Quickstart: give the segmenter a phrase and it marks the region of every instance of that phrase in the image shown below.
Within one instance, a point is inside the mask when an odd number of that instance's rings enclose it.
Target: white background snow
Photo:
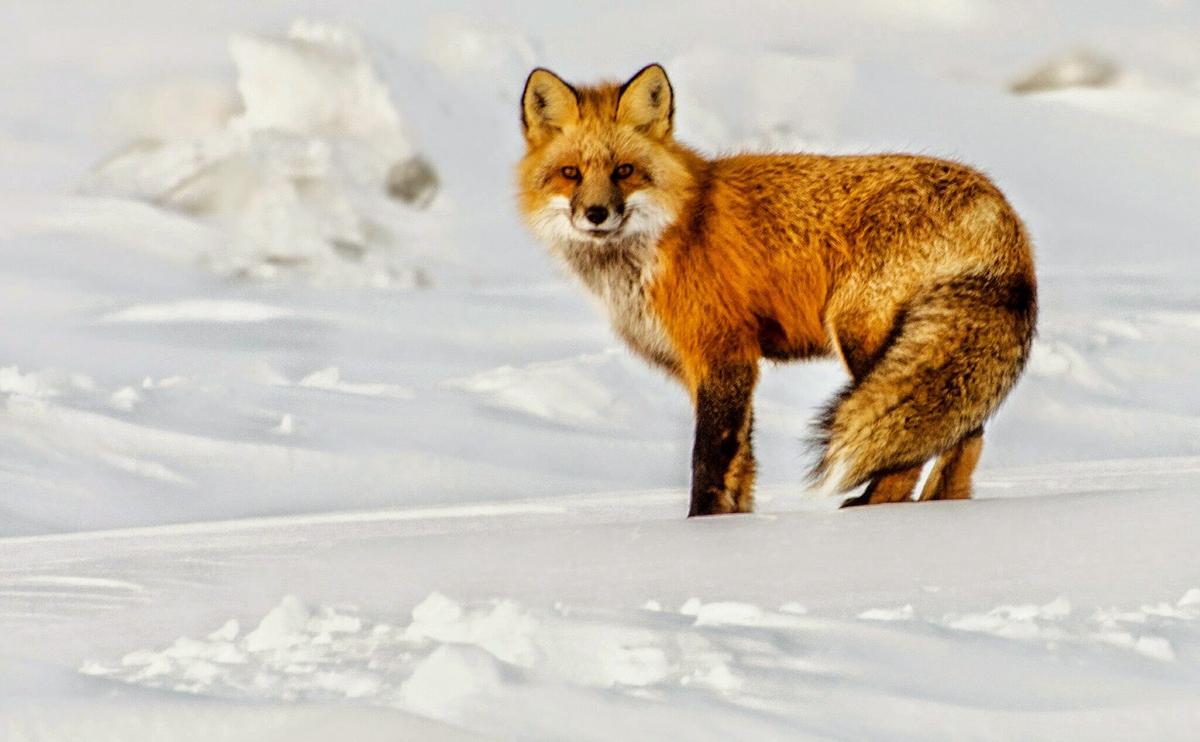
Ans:
[[[845,0],[827,3],[151,2],[8,2],[0,14],[0,617],[0,737],[6,740],[528,738],[583,739],[1194,739],[1200,732],[1200,121],[1200,5],[1186,0],[1103,2]],[[833,362],[767,368],[759,394],[760,510],[756,515],[685,521],[691,414],[684,393],[621,349],[595,307],[518,225],[511,170],[521,151],[516,102],[527,70],[541,63],[576,81],[625,77],[650,61],[663,62],[675,82],[678,136],[710,153],[741,148],[924,152],[977,164],[1004,188],[1035,236],[1041,281],[1041,328],[1026,377],[989,428],[974,501],[838,510],[803,487],[809,419],[844,378]]]

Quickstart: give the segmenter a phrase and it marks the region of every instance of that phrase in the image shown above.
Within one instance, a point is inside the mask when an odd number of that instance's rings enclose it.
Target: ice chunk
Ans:
[[[290,647],[304,641],[304,633],[310,617],[309,609],[295,596],[290,595],[283,598],[280,603],[263,618],[256,629],[246,635],[244,642],[246,649],[253,652]]]

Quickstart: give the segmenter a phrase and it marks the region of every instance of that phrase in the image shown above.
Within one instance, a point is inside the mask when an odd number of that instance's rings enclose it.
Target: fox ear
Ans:
[[[673,123],[674,104],[672,87],[664,69],[659,64],[651,64],[641,70],[620,88],[617,112],[617,119],[619,123],[630,125],[656,138],[663,138],[671,134]]]
[[[527,79],[522,97],[522,121],[525,135],[530,144],[537,144],[559,132],[564,127],[577,122],[579,117],[578,94],[576,90],[553,73],[543,68],[537,68],[532,71]]]

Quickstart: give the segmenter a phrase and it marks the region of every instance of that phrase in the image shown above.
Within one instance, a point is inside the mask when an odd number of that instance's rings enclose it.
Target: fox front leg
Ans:
[[[695,438],[693,450],[691,502],[689,517],[696,516],[751,511],[753,502],[751,493],[755,468],[751,447],[752,397],[757,375],[757,364],[747,363],[721,366],[710,370],[697,385],[695,396]]]

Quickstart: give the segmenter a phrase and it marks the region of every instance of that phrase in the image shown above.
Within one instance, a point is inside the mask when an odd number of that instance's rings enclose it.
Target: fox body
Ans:
[[[1011,389],[1026,362],[1036,321],[1036,284],[1031,251],[1023,225],[999,190],[981,174],[959,163],[910,155],[841,156],[753,154],[708,159],[673,139],[673,93],[664,69],[652,64],[625,83],[575,88],[543,68],[530,74],[521,102],[527,153],[518,166],[520,207],[529,226],[607,307],[616,332],[639,354],[684,383],[696,408],[690,515],[751,511],[753,505],[752,398],[760,359],[789,360],[835,355],[845,363],[852,380],[820,416],[814,477],[827,492],[842,493],[868,482],[865,492],[845,505],[910,500],[925,461],[937,457],[920,499],[969,498],[970,477],[981,450],[983,424]]]

